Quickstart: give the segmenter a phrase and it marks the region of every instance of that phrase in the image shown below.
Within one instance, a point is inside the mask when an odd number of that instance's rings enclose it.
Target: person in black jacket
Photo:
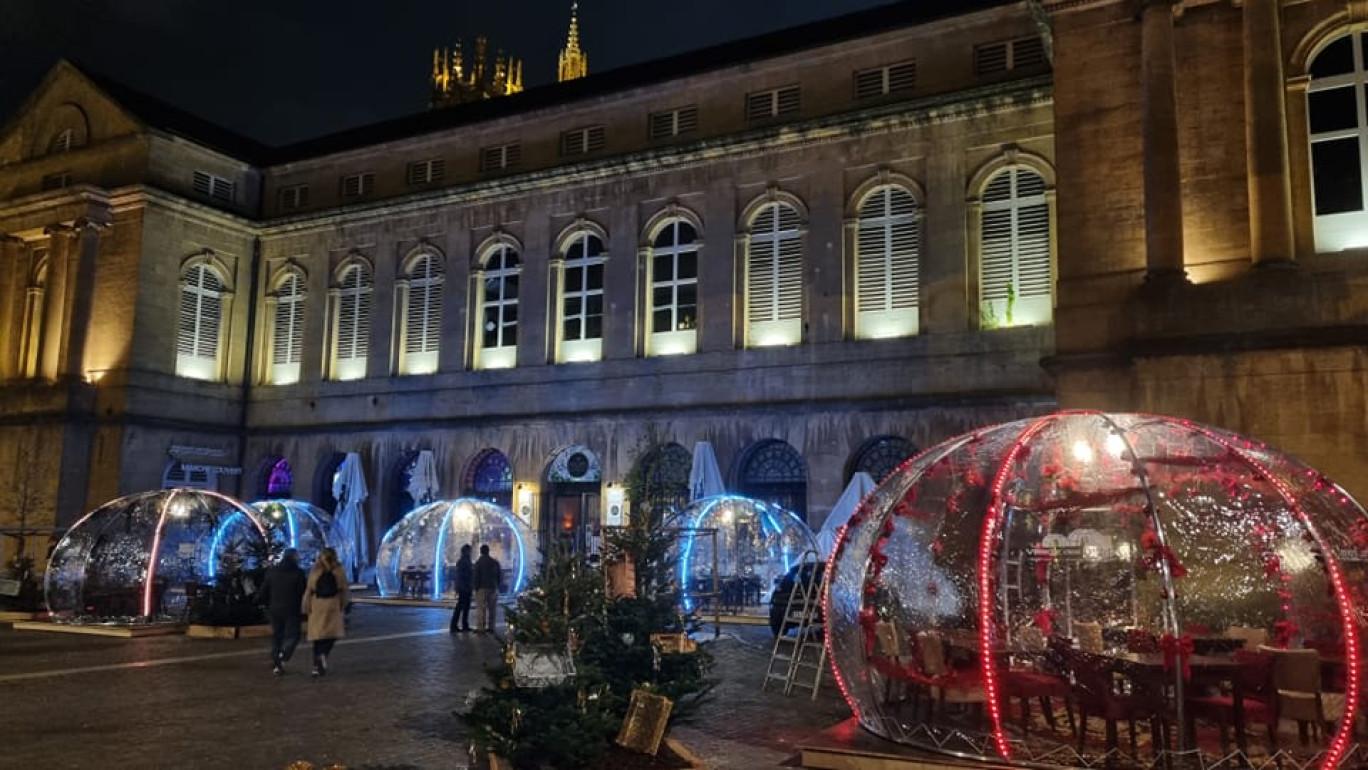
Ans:
[[[480,547],[481,557],[474,563],[472,584],[474,589],[477,619],[476,634],[494,630],[496,610],[502,572],[500,563],[489,555],[489,546],[483,543]]]
[[[307,575],[299,565],[297,550],[290,547],[283,552],[279,562],[268,570],[257,593],[258,603],[264,605],[272,630],[271,658],[274,674],[283,675],[283,664],[292,657],[301,635],[301,603],[306,589]]]
[[[469,620],[473,583],[473,566],[471,558],[471,546],[467,544],[461,547],[460,556],[454,571],[454,587],[457,593],[457,602],[450,623],[450,633],[471,631]]]

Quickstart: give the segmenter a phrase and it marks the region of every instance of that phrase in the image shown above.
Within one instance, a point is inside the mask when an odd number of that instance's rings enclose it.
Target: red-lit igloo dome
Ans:
[[[829,650],[840,687],[865,729],[898,742],[1000,762],[1070,766],[1154,766],[1175,751],[1207,768],[1236,751],[1257,767],[1276,760],[1330,767],[1365,760],[1353,730],[1359,699],[1368,521],[1360,504],[1319,472],[1254,440],[1184,420],[1147,415],[1069,412],[991,427],[944,442],[906,463],[869,496],[851,518],[831,556],[827,609]]]

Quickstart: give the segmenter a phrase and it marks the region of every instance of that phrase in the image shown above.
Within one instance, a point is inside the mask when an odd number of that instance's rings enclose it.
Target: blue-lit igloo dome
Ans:
[[[235,499],[217,493],[192,489],[168,489],[130,495],[106,503],[79,520],[56,545],[49,560],[45,582],[46,603],[55,621],[81,623],[175,622],[185,617],[187,595],[237,569],[253,569],[266,549],[265,531],[253,510]]]
[[[1362,766],[1364,754],[1353,729],[1360,706],[1361,639],[1368,574],[1368,517],[1346,492],[1314,469],[1255,440],[1185,420],[1147,415],[1067,412],[990,427],[936,445],[899,468],[866,498],[840,535],[828,565],[827,643],[838,683],[863,727],[890,740],[994,763],[1075,767]]]
[[[720,594],[723,604],[731,608],[758,609],[766,602],[777,581],[809,551],[818,551],[814,535],[804,521],[793,513],[766,502],[733,495],[720,495],[697,500],[685,507],[673,520],[673,525],[682,529],[676,559],[686,607],[692,609],[703,594]]]
[[[306,570],[310,568],[322,549],[333,544],[330,535],[332,517],[324,510],[304,501],[284,499],[256,501],[250,505],[257,513],[260,521],[267,529],[268,536],[280,548],[295,548],[298,552],[300,565]]]
[[[454,597],[454,571],[462,545],[472,545],[472,559],[478,559],[480,545],[488,545],[492,557],[500,562],[505,590],[513,594],[520,592],[532,571],[539,567],[535,534],[531,527],[506,508],[481,500],[463,498],[435,502],[421,506],[407,514],[386,533],[378,549],[376,572],[378,588],[383,597],[407,596],[438,601]]]

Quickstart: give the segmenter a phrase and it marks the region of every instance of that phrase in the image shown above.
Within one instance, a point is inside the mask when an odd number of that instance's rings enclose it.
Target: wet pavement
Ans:
[[[327,677],[310,678],[308,646],[302,646],[282,678],[271,675],[265,639],[209,640],[172,636],[127,639],[13,630],[0,624],[0,768],[220,768],[280,770],[301,759],[323,767],[335,763],[353,770],[444,769],[470,767],[465,726],[452,715],[487,680],[482,668],[502,656],[501,643],[491,636],[447,634],[447,610],[357,605],[350,634],[333,652]],[[828,678],[814,703],[804,693],[787,696],[760,692],[771,640],[766,627],[723,627],[721,639],[711,643],[719,684],[691,724],[678,725],[670,732],[714,768],[763,768],[795,765],[796,747],[850,714]]]

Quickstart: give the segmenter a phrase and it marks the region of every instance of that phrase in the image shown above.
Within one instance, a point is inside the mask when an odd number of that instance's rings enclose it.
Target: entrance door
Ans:
[[[586,556],[599,551],[600,525],[598,483],[590,484],[559,484],[555,486],[548,502],[548,514],[544,519],[542,530],[542,541],[548,549],[563,549],[567,552]]]

